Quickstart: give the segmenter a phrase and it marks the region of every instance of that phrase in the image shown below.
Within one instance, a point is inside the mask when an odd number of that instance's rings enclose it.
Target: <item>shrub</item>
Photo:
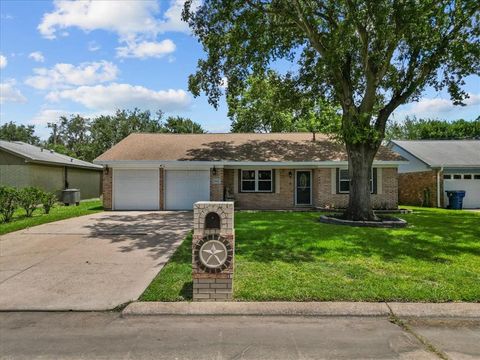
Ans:
[[[16,188],[5,186],[0,186],[0,213],[2,216],[2,222],[9,222],[12,218],[15,211],[18,205],[18,192]]]
[[[41,202],[42,200],[42,192],[40,189],[33,187],[26,187],[18,191],[19,197],[19,203],[22,208],[26,211],[26,216],[31,217],[34,211]]]
[[[45,214],[49,214],[50,211],[54,206],[57,201],[57,197],[56,197],[55,193],[47,192],[43,192],[42,195],[41,200]]]

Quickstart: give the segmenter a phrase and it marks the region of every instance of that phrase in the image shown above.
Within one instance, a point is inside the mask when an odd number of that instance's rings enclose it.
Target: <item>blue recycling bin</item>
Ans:
[[[453,190],[451,191],[446,191],[449,201],[448,208],[450,209],[461,210],[463,207],[463,198],[465,197],[466,191],[460,190]]]

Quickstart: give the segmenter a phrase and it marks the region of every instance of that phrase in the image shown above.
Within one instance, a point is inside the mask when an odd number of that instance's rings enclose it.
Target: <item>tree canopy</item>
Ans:
[[[462,88],[464,77],[480,73],[479,12],[478,0],[449,1],[443,0],[402,1],[386,0],[341,0],[337,1],[285,0],[206,0],[194,9],[192,0],[187,0],[182,16],[204,47],[206,58],[198,60],[197,71],[189,78],[189,88],[195,96],[205,91],[211,104],[217,106],[226,77],[228,85],[226,97],[237,97],[244,89],[250,76],[263,74],[281,59],[291,62],[290,78],[294,80],[298,91],[306,97],[320,95],[338,104],[342,110],[341,125],[338,130],[349,154],[350,194],[349,205],[345,215],[349,218],[358,220],[375,219],[370,201],[369,176],[373,159],[384,137],[387,119],[398,106],[418,99],[426,87],[431,86],[438,90],[446,88],[455,104],[460,104],[468,95]]]
[[[149,133],[205,133],[201,125],[189,119],[176,116],[170,116],[164,120],[164,114],[161,110],[153,114],[149,111],[135,110],[118,110],[112,115],[101,115],[91,119],[78,115],[62,116],[56,121],[48,124],[50,135],[46,141],[40,141],[39,137],[34,135],[35,125],[17,125],[12,122],[0,126],[0,139],[11,141],[23,141],[35,145],[41,145],[60,153],[87,161],[91,161],[132,133],[144,132]]]
[[[480,139],[480,115],[475,121],[468,121],[461,119],[453,121],[449,121],[434,119],[418,119],[414,117],[407,117],[404,121],[391,123],[388,125],[386,133],[386,138],[390,140],[418,140],[433,139],[440,140],[463,139]]]
[[[38,136],[35,135],[35,125],[29,125],[28,126],[22,125],[18,125],[13,122],[9,122],[4,124],[0,128],[0,139],[10,141],[21,141],[30,144],[34,145],[38,144],[40,140]]]

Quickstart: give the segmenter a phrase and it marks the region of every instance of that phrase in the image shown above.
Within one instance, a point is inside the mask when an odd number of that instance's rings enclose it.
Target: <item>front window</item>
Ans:
[[[349,193],[350,183],[349,173],[348,169],[339,169],[338,178],[338,192],[341,193]],[[374,190],[373,178],[373,167],[370,173],[370,190],[372,194]]]
[[[273,177],[272,170],[241,170],[241,192],[272,192],[273,186]]]

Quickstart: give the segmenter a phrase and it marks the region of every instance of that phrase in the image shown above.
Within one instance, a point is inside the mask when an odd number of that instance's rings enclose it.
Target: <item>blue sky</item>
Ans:
[[[224,100],[217,111],[202,97],[193,99],[187,88],[188,75],[194,72],[197,60],[205,55],[195,38],[191,36],[186,25],[179,19],[183,0],[137,1],[34,1],[0,0],[0,59],[1,95],[0,124],[10,121],[23,124],[35,124],[38,134],[43,137],[47,135],[46,123],[56,121],[60,115],[78,113],[88,116],[112,112],[117,108],[163,109],[167,114],[186,116],[198,122],[210,132],[228,131],[230,126]],[[446,93],[438,93],[429,88],[419,102],[403,106],[396,111],[394,118],[400,120],[409,115],[439,118],[450,120],[460,118],[471,120],[480,115],[480,78],[468,77],[465,88],[471,95],[466,107],[453,107]]]

